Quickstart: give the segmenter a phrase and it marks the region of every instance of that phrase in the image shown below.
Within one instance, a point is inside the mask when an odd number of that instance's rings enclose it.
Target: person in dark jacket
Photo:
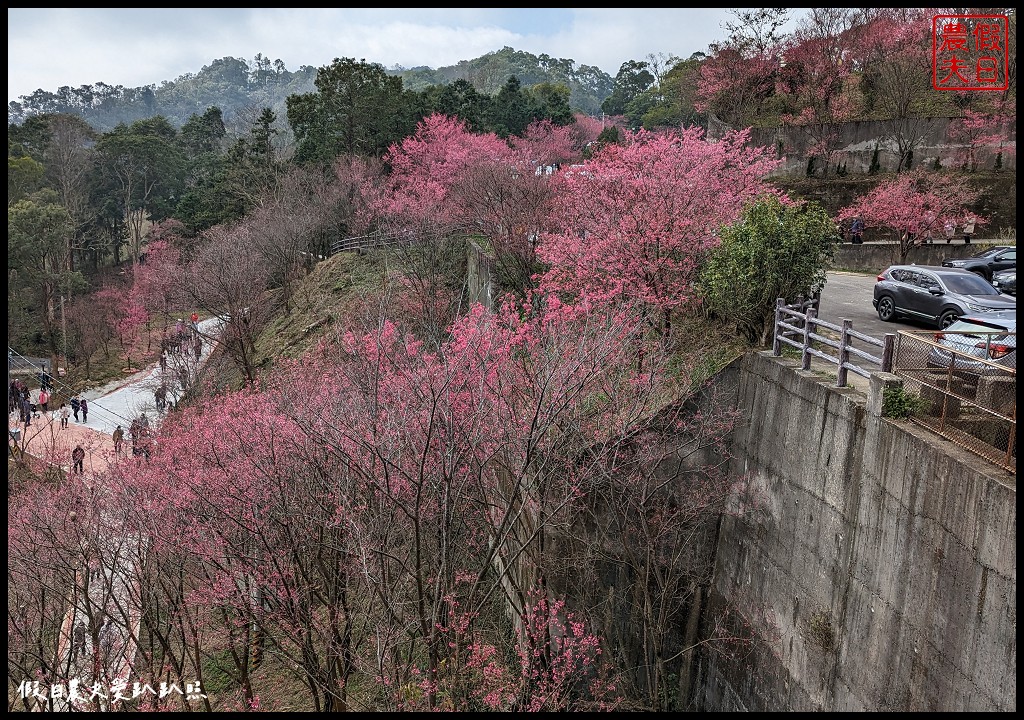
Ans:
[[[854,244],[863,244],[863,234],[865,227],[863,222],[860,217],[855,217],[851,226],[851,242]]]
[[[77,395],[76,395],[71,398],[70,403],[71,408],[75,421],[79,423],[79,414],[81,403]]]
[[[83,419],[83,423],[87,423],[88,405],[86,398],[81,398],[80,404],[80,408],[82,413]]]

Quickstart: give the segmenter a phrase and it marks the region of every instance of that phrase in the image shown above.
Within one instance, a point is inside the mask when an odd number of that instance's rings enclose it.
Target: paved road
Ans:
[[[876,276],[842,272],[830,272],[820,300],[818,316],[824,320],[839,325],[843,319],[853,320],[853,330],[881,339],[886,333],[894,333],[899,330],[912,331],[934,331],[933,327],[910,320],[903,320],[892,322],[884,322],[880,320],[872,304],[873,289],[876,281]]]

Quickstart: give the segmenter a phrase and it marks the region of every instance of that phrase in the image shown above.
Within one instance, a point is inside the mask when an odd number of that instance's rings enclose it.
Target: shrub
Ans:
[[[908,391],[901,386],[886,387],[883,393],[883,416],[894,419],[906,419],[922,412],[927,408],[927,401],[915,394]]]

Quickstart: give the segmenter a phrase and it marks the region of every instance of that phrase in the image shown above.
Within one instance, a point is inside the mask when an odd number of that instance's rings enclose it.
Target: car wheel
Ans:
[[[945,329],[958,320],[959,316],[955,311],[947,310],[940,315],[938,324],[939,324],[940,329]]]
[[[893,298],[889,296],[884,296],[879,299],[877,307],[877,312],[880,319],[884,322],[890,322],[895,319],[896,309]]]

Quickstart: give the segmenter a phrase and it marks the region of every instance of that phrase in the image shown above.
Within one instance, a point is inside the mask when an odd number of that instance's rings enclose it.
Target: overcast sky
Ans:
[[[660,54],[685,58],[727,35],[722,23],[733,18],[725,9],[625,9],[507,8],[289,9],[285,8],[211,9],[8,8],[8,101],[41,89],[52,92],[63,86],[77,87],[101,82],[129,87],[157,84],[199,71],[214,60],[229,56],[251,62],[257,53],[282,61],[291,72],[303,65],[322,67],[341,57],[379,63],[387,67],[448,66],[508,47],[598,67],[614,77],[623,62]]]

